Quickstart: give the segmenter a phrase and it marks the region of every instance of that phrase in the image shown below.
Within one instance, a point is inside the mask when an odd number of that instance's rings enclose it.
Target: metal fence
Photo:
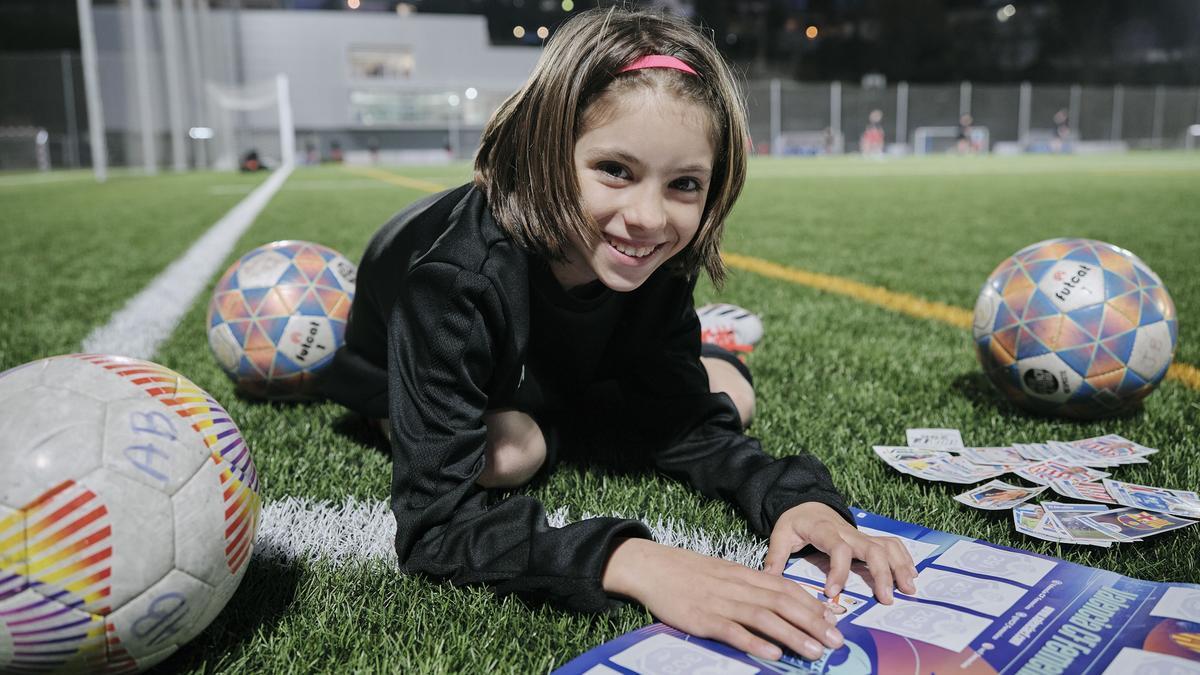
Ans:
[[[869,88],[856,83],[757,80],[744,83],[752,138],[758,153],[780,152],[779,139],[799,135],[839,139],[826,149],[849,152],[859,151],[859,137],[872,110],[880,110],[887,143],[900,151],[910,150],[917,130],[924,127],[955,127],[962,113],[971,113],[975,124],[987,128],[990,146],[1027,149],[1055,128],[1055,113],[1067,111],[1073,141],[1120,144],[1135,149],[1181,149],[1189,147],[1189,134],[1200,122],[1200,88],[1141,85],[1087,86],[1064,84],[897,83]],[[0,55],[0,129],[32,128],[46,130],[49,164],[55,168],[89,166],[88,126],[79,53],[70,52]],[[306,129],[303,110],[296,110],[297,136],[302,139],[340,138],[348,151],[357,143],[383,145],[383,150],[404,150],[407,142],[422,135],[463,141],[453,149],[459,157],[471,157],[478,137],[478,120],[463,119],[462,105],[439,113],[432,119],[372,126],[348,115],[344,129]],[[139,129],[119,116],[106,115],[110,165],[141,165]],[[38,169],[38,155],[25,134],[17,133],[0,144],[0,169]],[[154,130],[160,138],[158,164],[166,167],[167,128]],[[480,99],[499,102],[507,92],[480,92]],[[292,82],[293,90],[304,82]]]

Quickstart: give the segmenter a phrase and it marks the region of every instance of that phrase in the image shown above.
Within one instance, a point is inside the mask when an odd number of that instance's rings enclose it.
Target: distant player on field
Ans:
[[[882,157],[885,141],[885,133],[881,123],[883,114],[881,110],[875,109],[868,114],[868,123],[860,137],[860,152],[865,157]]]

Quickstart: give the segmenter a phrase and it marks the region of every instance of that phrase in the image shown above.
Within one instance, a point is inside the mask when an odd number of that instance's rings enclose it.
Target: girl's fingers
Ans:
[[[783,654],[780,647],[752,633],[734,620],[722,619],[711,633],[697,631],[697,635],[701,637],[707,637],[719,640],[737,649],[767,660],[774,661],[781,659]]]
[[[768,551],[764,561],[763,571],[773,574],[781,574],[785,568],[791,553],[799,550],[805,546],[807,542],[797,534],[784,528],[777,528],[772,532],[769,542]]]
[[[820,658],[825,648],[809,633],[815,629],[817,635],[824,636],[825,630],[807,627],[803,630],[791,621],[783,618],[774,610],[755,602],[746,602],[737,604],[734,614],[731,618],[749,629],[762,634],[786,646],[793,651],[810,660]],[[806,618],[802,623],[812,625],[824,621],[818,618],[815,622]]]
[[[894,579],[887,547],[874,538],[864,537],[865,541],[858,557],[865,561],[874,579],[874,589],[876,598],[883,604],[891,604],[893,600],[893,589]]]
[[[836,543],[829,547],[826,551],[830,559],[830,569],[826,578],[825,595],[830,598],[836,597],[844,587],[849,574],[851,563],[854,556],[852,548],[839,538]]]
[[[795,607],[817,616],[822,615],[825,609],[825,605],[803,590],[798,584],[779,575],[768,574],[742,567],[749,574],[743,574],[739,580],[744,582],[751,588],[734,590],[735,598],[742,599],[749,597],[755,597],[764,604],[770,605],[769,596],[758,594],[751,596],[745,595],[749,593],[754,594],[758,590],[786,597],[788,606]]]
[[[888,548],[890,561],[897,588],[905,594],[912,595],[916,593],[916,586],[915,581],[917,572],[908,550],[896,539],[889,537],[885,544]]]
[[[745,589],[739,593],[739,599],[752,606],[766,609],[781,617],[813,638],[832,648],[841,647],[843,637],[832,622],[826,618],[827,607],[823,604],[801,589],[798,584],[784,579],[779,579],[783,585],[777,588],[753,588]]]

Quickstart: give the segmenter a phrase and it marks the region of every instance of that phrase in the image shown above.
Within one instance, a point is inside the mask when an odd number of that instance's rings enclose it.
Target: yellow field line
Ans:
[[[924,299],[909,294],[897,292],[835,276],[806,271],[751,257],[733,253],[724,253],[723,258],[730,267],[758,274],[770,278],[782,280],[845,296],[917,318],[938,321],[967,331],[972,328],[972,312],[962,308]],[[1200,389],[1200,370],[1188,364],[1172,363],[1167,374],[1168,378],[1177,380],[1192,389]]]
[[[968,329],[972,326],[972,312],[958,307],[862,283],[845,278],[797,269],[760,259],[733,253],[724,253],[723,258],[730,267],[756,273],[762,276],[782,280],[849,297],[918,318],[936,320],[959,328]]]
[[[360,167],[342,166],[344,171],[357,175],[372,178],[398,186],[434,193],[448,189],[444,186],[430,182],[398,175],[384,170],[368,167]]]
[[[1169,368],[1166,378],[1178,380],[1186,386],[1193,389],[1200,389],[1200,370],[1188,364],[1182,363],[1173,363]]]
[[[966,330],[971,330],[973,311],[905,293],[892,291],[841,277],[803,270],[740,254],[727,252],[722,257],[730,267],[848,297],[916,318],[936,321]],[[342,167],[348,172],[370,177],[396,185],[431,192],[438,192],[447,188],[435,183],[403,177],[383,170],[364,167]],[[1170,366],[1167,377],[1179,381],[1191,389],[1200,390],[1200,370],[1188,364],[1175,363]]]

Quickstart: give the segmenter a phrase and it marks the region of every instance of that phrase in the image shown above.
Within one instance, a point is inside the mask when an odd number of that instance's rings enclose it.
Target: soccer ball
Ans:
[[[1174,304],[1160,278],[1138,257],[1127,250],[1097,240],[1064,238],[1044,241],[1025,247],[999,265],[984,284],[974,310],[973,332],[977,355],[989,379],[1014,402],[1037,412],[1080,418],[1093,418],[1129,411],[1152,392],[1168,371],[1177,341],[1177,320]]]
[[[339,253],[322,245],[301,241],[278,241],[253,249],[229,267],[215,287],[207,315],[208,337],[211,351],[226,374],[248,395],[279,400],[310,398],[313,393],[313,376],[330,362],[334,352],[344,343],[345,325],[355,290],[356,266]]]
[[[0,374],[0,467],[0,672],[67,671],[135,672],[157,664],[205,628],[226,605],[245,573],[259,519],[258,477],[247,448],[230,416],[208,394],[177,373],[156,364],[118,356],[68,355],[33,362]]]

